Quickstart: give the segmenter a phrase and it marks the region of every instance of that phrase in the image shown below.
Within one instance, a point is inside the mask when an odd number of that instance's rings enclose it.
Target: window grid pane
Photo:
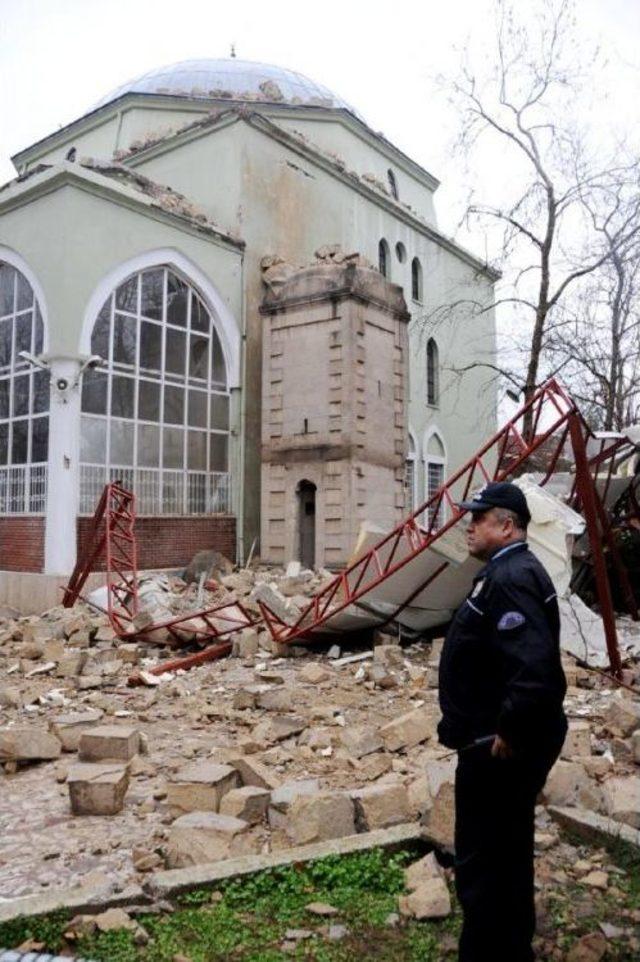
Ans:
[[[109,362],[106,386],[87,388],[83,393],[83,424],[80,509],[82,514],[92,514],[107,477],[116,477],[132,487],[138,498],[139,514],[204,514],[231,511],[228,468],[229,402],[223,351],[210,314],[195,290],[166,267],[158,267],[133,276],[119,286],[106,302],[96,322],[91,345],[100,343]]]
[[[23,350],[38,355],[43,349],[43,323],[41,313],[30,284],[20,272],[4,262],[0,262],[0,377],[0,484],[0,514],[43,514],[46,508],[49,390],[49,372],[35,370],[19,355]]]

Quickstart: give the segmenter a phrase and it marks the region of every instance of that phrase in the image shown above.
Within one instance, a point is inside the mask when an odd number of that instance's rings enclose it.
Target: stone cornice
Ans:
[[[236,253],[244,249],[244,242],[230,237],[210,224],[191,219],[183,215],[163,208],[151,197],[147,196],[127,185],[111,180],[106,176],[71,162],[66,161],[35,173],[22,181],[18,180],[12,182],[0,192],[0,214],[19,208],[64,186],[72,186],[149,217],[172,225],[183,231],[206,239]]]

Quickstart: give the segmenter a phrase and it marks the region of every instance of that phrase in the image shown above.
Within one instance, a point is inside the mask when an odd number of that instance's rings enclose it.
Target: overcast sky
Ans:
[[[468,34],[481,44],[491,24],[492,0],[398,0],[365,4],[331,0],[313,4],[280,0],[117,0],[0,0],[0,184],[14,176],[10,155],[77,118],[110,89],[154,67],[188,58],[228,56],[234,42],[238,57],[274,63],[300,71],[321,82],[352,103],[370,123],[444,182],[438,196],[441,225],[452,231],[456,201],[464,192],[463,175],[447,154],[456,119],[433,83],[436,74],[452,75]],[[596,109],[602,111],[603,123],[613,116],[622,124],[637,125],[640,34],[640,0],[579,0],[581,29],[604,42],[611,55],[611,69]],[[500,169],[500,154],[495,155],[495,171]],[[482,253],[482,239],[473,244]]]

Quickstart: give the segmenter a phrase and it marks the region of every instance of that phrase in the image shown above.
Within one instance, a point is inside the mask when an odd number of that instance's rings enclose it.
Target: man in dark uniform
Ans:
[[[530,515],[524,495],[516,485],[504,482],[489,484],[461,506],[472,512],[466,536],[471,555],[488,562],[475,578],[471,592],[457,612],[446,637],[440,663],[439,696],[443,716],[437,731],[442,744],[459,751],[455,788],[456,810],[455,853],[456,887],[464,918],[459,950],[459,962],[533,962],[532,942],[535,926],[534,891],[534,813],[536,798],[564,742],[567,726],[562,704],[566,689],[559,648],[559,614],[556,594],[547,572],[525,543]]]

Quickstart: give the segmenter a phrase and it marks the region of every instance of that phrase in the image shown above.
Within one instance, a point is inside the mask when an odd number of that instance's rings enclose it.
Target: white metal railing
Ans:
[[[26,464],[0,467],[0,515],[15,514],[44,514],[46,510],[47,484],[47,464]]]
[[[89,515],[93,513],[104,486],[110,480],[118,480],[136,495],[136,510],[139,515],[203,515],[230,512],[230,475],[225,472],[203,472],[149,468],[131,468],[107,467],[103,465],[80,464],[80,514]]]

